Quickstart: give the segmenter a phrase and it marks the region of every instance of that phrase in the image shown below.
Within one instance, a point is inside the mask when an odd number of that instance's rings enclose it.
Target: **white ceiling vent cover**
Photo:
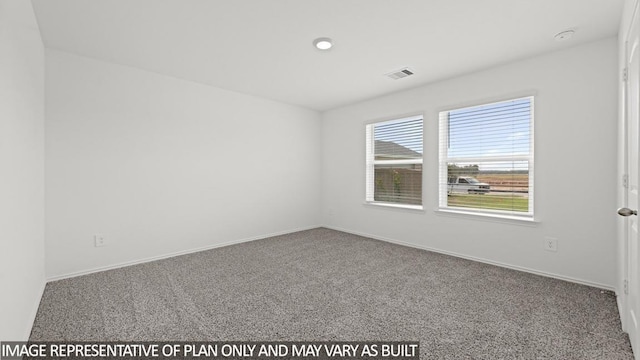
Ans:
[[[397,70],[386,74],[384,74],[392,79],[396,80],[407,77],[413,75],[414,75],[414,71],[412,69],[408,68],[404,68]]]

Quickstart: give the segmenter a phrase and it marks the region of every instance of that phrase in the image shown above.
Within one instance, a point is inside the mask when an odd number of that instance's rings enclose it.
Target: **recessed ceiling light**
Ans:
[[[564,41],[569,39],[575,34],[575,30],[565,30],[567,31],[563,31],[555,35],[554,37],[556,41]]]
[[[333,46],[332,41],[330,38],[322,37],[324,38],[318,38],[313,41],[313,44],[317,49],[322,50],[328,50]]]

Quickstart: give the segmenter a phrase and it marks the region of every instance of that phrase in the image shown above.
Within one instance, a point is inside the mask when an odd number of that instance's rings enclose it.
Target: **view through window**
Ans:
[[[504,214],[528,217],[533,217],[533,96],[441,112],[439,124],[440,152],[440,208],[453,208],[495,214]]]
[[[422,175],[423,153],[423,120],[422,115],[394,120],[375,123],[366,126],[367,146],[367,188],[366,201],[374,203],[388,203],[412,206],[422,206]]]

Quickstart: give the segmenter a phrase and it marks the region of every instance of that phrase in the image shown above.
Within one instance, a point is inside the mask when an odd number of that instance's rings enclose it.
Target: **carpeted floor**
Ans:
[[[308,341],[315,340],[420,341],[422,359],[633,359],[628,338],[621,330],[614,294],[598,289],[392,244],[320,228],[49,283],[46,288],[31,335],[32,341],[61,340],[195,341],[199,340]]]

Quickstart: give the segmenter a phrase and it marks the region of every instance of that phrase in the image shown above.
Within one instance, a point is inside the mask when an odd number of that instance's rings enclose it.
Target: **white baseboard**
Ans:
[[[524,267],[467,255],[458,253],[420,245],[394,239],[379,236],[340,228],[326,225],[323,225],[323,227],[334,230],[374,239],[387,242],[429,251],[465,259],[487,264],[538,275],[557,279],[610,291],[612,291],[617,294],[615,287],[586,280],[566,276]]]
[[[123,267],[140,264],[163,259],[232,245],[247,242],[308,230],[320,227],[326,228],[396,244],[434,252],[501,267],[566,281],[612,291],[617,293],[615,287],[586,280],[538,270],[491,260],[463,254],[415,244],[407,242],[366,233],[325,225],[318,225],[289,230],[247,238],[191,249],[125,262],[54,276],[47,278],[47,282],[60,280]]]
[[[48,277],[46,282],[49,282],[76,277],[93,273],[125,267],[164,259],[177,256],[228,246],[267,238],[277,236],[313,229],[321,227],[320,225],[316,225],[308,227],[292,229],[284,231],[262,235],[230,241],[197,248],[184,250],[151,257],[134,260],[110,265],[59,275]]]

